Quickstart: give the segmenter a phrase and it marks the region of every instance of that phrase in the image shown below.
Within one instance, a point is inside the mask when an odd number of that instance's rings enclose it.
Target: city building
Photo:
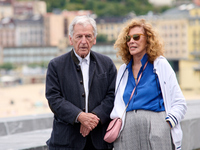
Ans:
[[[178,6],[182,5],[183,4],[189,4],[197,0],[173,0],[173,5]]]
[[[46,14],[46,7],[47,7],[45,2],[43,1],[34,1],[36,0],[31,1],[27,1],[9,0],[1,0],[0,3],[0,19],[7,17],[15,17],[22,16],[37,15],[41,15]]]
[[[194,8],[194,5],[192,4],[190,5],[182,5],[178,7],[170,9],[165,12],[161,15],[157,21],[157,27],[165,44],[165,56],[170,60],[177,60],[186,59],[189,57],[188,46],[188,18],[190,17],[188,9],[189,10]]]
[[[181,86],[182,88],[187,90],[190,91],[194,90],[197,94],[198,93],[200,92],[200,7],[194,7],[193,9],[189,10],[190,17],[188,19],[188,34],[187,38],[188,44],[188,59],[180,61],[180,74]]]
[[[12,0],[2,0],[4,1],[0,1],[0,20],[3,18],[8,17],[12,17],[13,15],[13,13]]]
[[[64,23],[65,21],[64,25],[65,31],[65,37],[68,37],[68,30],[69,26],[72,21],[76,16],[87,15],[92,16],[93,14],[94,13],[90,10],[86,10],[72,11],[63,10],[61,14],[64,18]]]
[[[39,0],[35,1],[36,0],[30,1],[22,1],[12,0],[13,13],[15,13],[12,15],[16,16],[20,16],[25,15],[25,16],[30,15],[41,15],[46,14],[46,3],[43,1],[37,1]]]
[[[148,0],[149,2],[150,3],[157,6],[163,6],[168,5],[168,6],[173,4],[173,1],[175,0],[162,0],[164,1],[160,0]]]
[[[3,49],[0,45],[0,64],[4,63],[3,62]]]
[[[185,4],[179,6],[175,8],[170,9],[165,12],[157,18],[153,20],[154,24],[158,30],[165,44],[165,57],[169,60],[177,75],[180,86],[182,90],[189,91],[194,91],[200,94],[200,77],[199,79],[200,73],[200,35],[200,7],[196,5],[192,4]]]
[[[53,46],[41,47],[36,47],[30,46],[24,47],[25,46],[21,47],[8,47],[1,49],[0,55],[2,52],[3,58],[3,63],[11,63],[21,65],[25,65],[33,63],[37,63],[48,62],[53,58],[59,55],[60,53],[59,49],[57,47]]]
[[[15,36],[15,32],[16,30],[14,20],[12,18],[6,17],[7,18],[2,18],[4,19],[0,20],[0,46],[5,47],[12,47],[16,45],[15,38],[16,40]]]
[[[98,35],[104,35],[106,36],[108,41],[112,42],[116,40],[121,30],[124,26],[127,21],[133,17],[128,16],[126,17],[102,17],[96,18],[97,27],[98,33]]]
[[[113,44],[102,44],[96,43],[98,44],[94,45],[93,46],[91,49],[91,50],[105,55],[111,58],[118,69],[122,63],[123,63],[120,57],[119,59],[116,55],[116,52],[118,52],[114,49]],[[68,46],[66,50],[66,52],[68,52],[72,50],[72,46]]]
[[[62,39],[63,41],[64,35],[64,20],[63,16],[59,14],[48,13],[44,15],[44,30],[45,44],[48,45],[53,46],[57,46]]]
[[[40,15],[31,15],[24,18],[22,18],[14,19],[14,21],[16,29],[16,36],[15,38],[16,42],[16,46],[41,46],[45,45],[44,36],[44,28],[43,24],[44,21],[42,16]]]

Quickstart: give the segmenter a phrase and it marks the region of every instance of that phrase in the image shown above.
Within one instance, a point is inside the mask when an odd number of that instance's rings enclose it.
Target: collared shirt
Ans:
[[[76,56],[79,60],[80,63],[79,64],[81,67],[81,69],[83,77],[83,81],[85,93],[85,112],[88,113],[88,97],[89,91],[88,87],[89,83],[89,72],[90,56],[90,51],[89,53],[85,58],[81,58],[75,51],[74,49],[73,49]]]
[[[138,85],[137,86],[134,94],[132,98],[126,111],[139,110],[139,109],[155,111],[158,112],[163,111],[165,110],[164,105],[163,99],[162,95],[158,78],[156,74],[153,70],[153,63],[152,65],[149,61],[143,73]],[[130,98],[132,91],[136,84],[133,76],[132,67],[133,60],[131,60],[127,66],[128,72],[129,72],[128,77],[127,85],[126,85],[123,97],[125,104],[127,104]],[[148,59],[148,55],[146,53],[141,60],[142,66],[139,71],[137,78],[138,78],[142,71],[145,64]]]

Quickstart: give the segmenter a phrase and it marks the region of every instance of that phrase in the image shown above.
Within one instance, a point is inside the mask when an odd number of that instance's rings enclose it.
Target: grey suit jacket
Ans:
[[[84,148],[86,141],[87,137],[83,137],[80,133],[80,123],[76,123],[75,120],[78,114],[85,109],[85,94],[84,90],[82,74],[81,69],[79,65],[79,61],[72,49],[72,51],[51,60],[48,66],[48,69],[46,77],[46,97],[48,101],[50,108],[54,114],[53,130],[50,138],[47,142],[50,149],[71,150],[80,150]],[[105,149],[112,148],[112,144],[106,143],[103,139],[108,125],[110,120],[110,114],[113,107],[114,101],[114,97],[115,83],[117,71],[115,66],[110,58],[101,54],[91,51],[90,57],[89,76],[89,85],[88,108],[89,112],[96,114],[100,118],[100,122],[96,128],[91,131],[91,135],[92,141],[94,145],[97,149]]]

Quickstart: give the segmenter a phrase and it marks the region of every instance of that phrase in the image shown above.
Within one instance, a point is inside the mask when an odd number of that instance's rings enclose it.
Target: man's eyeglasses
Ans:
[[[131,39],[132,38],[136,41],[140,40],[140,37],[141,35],[146,36],[143,34],[133,34],[135,35],[130,36],[132,35],[127,35],[126,38],[126,42],[129,42]]]

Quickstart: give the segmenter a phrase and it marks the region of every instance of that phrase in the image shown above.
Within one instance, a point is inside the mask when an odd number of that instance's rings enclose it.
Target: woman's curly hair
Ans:
[[[114,45],[114,48],[118,50],[117,55],[117,56],[121,56],[124,63],[128,64],[131,59],[132,59],[132,55],[130,54],[128,46],[126,41],[126,37],[128,34],[131,28],[138,27],[143,27],[145,33],[147,44],[147,52],[148,58],[151,63],[153,63],[156,58],[161,55],[163,55],[164,51],[163,45],[155,30],[153,29],[151,24],[147,22],[145,21],[147,20],[141,19],[140,20],[132,19],[127,25],[121,32],[118,37]]]

